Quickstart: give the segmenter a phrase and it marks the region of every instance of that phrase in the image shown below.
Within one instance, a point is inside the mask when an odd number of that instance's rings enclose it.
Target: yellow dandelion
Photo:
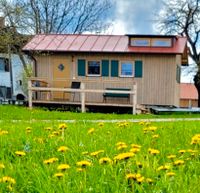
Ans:
[[[65,171],[66,170],[70,168],[71,167],[67,164],[61,164],[56,168],[59,170]]]
[[[158,171],[163,170],[169,170],[170,168],[170,166],[168,165],[165,165],[158,167],[157,171],[158,169]]]
[[[145,123],[144,121],[140,121],[138,124],[142,126],[146,124]]]
[[[140,149],[141,147],[141,145],[135,144],[131,144],[132,149],[133,148],[137,148]]]
[[[77,168],[77,170],[76,168],[77,172],[82,172],[86,170],[83,168]]]
[[[144,183],[145,178],[143,176],[141,177],[136,179],[136,180],[140,185],[143,181]]]
[[[62,173],[56,173],[55,172],[54,177],[60,178],[64,177],[64,174]]]
[[[134,156],[135,154],[131,152],[126,152],[128,153],[123,153],[119,154],[113,158],[115,159],[114,160],[118,161],[122,160],[126,160]]]
[[[186,150],[179,150],[178,152],[182,154],[186,152]]]
[[[141,150],[138,148],[132,148],[131,147],[130,152],[135,153],[137,153]]]
[[[174,166],[179,166],[184,164],[184,161],[182,160],[178,160],[174,161],[173,165],[174,163]]]
[[[0,163],[0,169],[4,169],[5,167],[6,166],[2,163]]]
[[[103,127],[104,125],[104,123],[103,122],[99,122],[98,125],[99,127]]]
[[[159,138],[159,135],[157,134],[153,135],[152,136],[153,139]]]
[[[87,133],[89,134],[93,134],[95,130],[94,128],[90,128]]]
[[[5,130],[0,130],[0,136],[3,135],[7,135],[9,132]]]
[[[92,156],[96,156],[100,154],[100,153],[104,153],[104,150],[98,150],[100,151],[96,151],[89,154]]]
[[[122,150],[127,148],[128,146],[125,144],[121,145],[120,144],[117,148],[117,150]]]
[[[148,129],[148,130],[153,132],[157,130],[157,127],[155,126],[150,126]]]
[[[136,162],[136,165],[140,168],[144,167],[143,166],[141,162]]]
[[[67,152],[65,151],[69,150],[69,148],[65,146],[60,146],[57,151],[60,152]]]
[[[198,153],[198,150],[189,149],[186,151],[192,154]]]
[[[99,159],[99,164],[112,164],[112,160],[111,159],[107,157],[102,157],[104,158]]]
[[[132,173],[130,173],[126,175],[126,179],[131,180],[129,179],[136,180],[142,177],[142,175],[138,173],[134,174]]]
[[[46,164],[50,164],[55,162],[58,161],[58,158],[52,157],[54,158],[47,159],[49,160],[44,160],[43,163]]]
[[[92,164],[90,161],[84,160],[83,161],[77,162],[77,166],[84,167],[91,166]]]
[[[172,159],[176,158],[176,155],[170,154],[172,155],[168,155],[167,157],[168,159]]]
[[[46,127],[45,129],[46,131],[50,131],[54,129],[51,127]]]
[[[58,131],[54,131],[53,133],[52,131],[52,135],[56,136],[60,135],[60,132]]]
[[[154,183],[152,182],[154,181],[150,178],[146,178],[146,182],[150,184]]]
[[[159,154],[161,152],[159,150],[150,148],[149,147],[148,151],[150,154],[155,155]]]
[[[18,156],[25,156],[27,154],[23,151],[17,151],[14,153]]]
[[[16,182],[14,178],[7,176],[3,176],[5,177],[2,177],[1,181],[4,183],[6,183],[15,184]]]
[[[191,144],[200,144],[200,134],[197,134],[193,136],[192,139]]]
[[[166,176],[170,176],[169,177],[175,176],[175,173],[173,172],[168,172],[167,171]]]
[[[48,138],[52,138],[56,136],[54,134],[50,134],[49,136],[48,134]]]
[[[122,146],[127,144],[124,142],[120,142],[122,141],[118,142],[117,141],[116,146]]]
[[[67,127],[66,123],[62,123],[60,124],[59,124],[58,128],[61,129],[66,129]]]

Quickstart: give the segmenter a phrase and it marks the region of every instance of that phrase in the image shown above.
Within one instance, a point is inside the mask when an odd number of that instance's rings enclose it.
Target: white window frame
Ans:
[[[99,60],[87,60],[86,71],[87,72],[87,76],[96,77],[102,76],[101,75],[101,61]],[[99,71],[99,74],[89,74],[88,69],[89,71],[89,62],[98,62],[99,64],[99,69],[100,67]]]
[[[132,61],[121,61],[120,64],[120,70],[119,68],[120,72],[120,77],[134,77],[134,69],[135,71],[134,66],[134,62]],[[122,72],[122,68],[123,64],[131,64],[132,66],[132,75],[123,75]]]

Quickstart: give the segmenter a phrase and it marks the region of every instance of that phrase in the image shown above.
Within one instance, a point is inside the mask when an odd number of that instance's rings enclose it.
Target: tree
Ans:
[[[200,107],[200,50],[199,52],[200,44],[200,0],[169,0],[164,3],[164,8],[160,14],[160,18],[159,23],[160,29],[167,34],[179,34],[179,35],[187,37],[188,42],[190,50],[189,55],[197,65],[197,72],[195,76],[194,77],[194,84],[197,89],[198,93],[198,107]]]
[[[24,58],[23,60],[22,48],[25,42],[21,38],[20,34],[27,35],[31,35],[43,33],[72,33],[95,32],[99,32],[107,28],[110,24],[106,21],[109,10],[111,7],[111,0],[103,0],[99,1],[95,0],[19,0],[0,0],[0,13],[2,13],[6,20],[7,24],[11,30],[7,33],[3,34],[8,38],[1,38],[3,42],[0,44],[5,45],[12,45],[16,53],[18,53],[26,71],[28,73],[26,64]],[[17,41],[18,45],[13,46]],[[3,32],[0,28],[1,35]]]

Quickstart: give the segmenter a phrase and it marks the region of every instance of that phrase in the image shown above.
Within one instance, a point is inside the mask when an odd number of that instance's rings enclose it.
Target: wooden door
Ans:
[[[71,62],[69,58],[65,56],[54,56],[53,59],[53,87],[60,87],[58,88],[70,87],[70,67]],[[54,99],[63,100],[69,100],[70,96],[70,94],[68,93],[59,92],[55,92],[53,93],[53,97]]]

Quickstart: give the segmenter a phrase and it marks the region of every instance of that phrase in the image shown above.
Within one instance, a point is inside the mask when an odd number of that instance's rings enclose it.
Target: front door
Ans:
[[[60,55],[56,56],[52,56],[53,64],[53,87],[60,88],[68,87],[69,88],[71,83],[70,82],[70,66],[71,62],[70,57],[63,56],[59,56]],[[70,94],[68,93],[59,92],[55,92],[53,93],[53,97],[56,101],[56,99],[61,100],[69,100],[70,96]]]

